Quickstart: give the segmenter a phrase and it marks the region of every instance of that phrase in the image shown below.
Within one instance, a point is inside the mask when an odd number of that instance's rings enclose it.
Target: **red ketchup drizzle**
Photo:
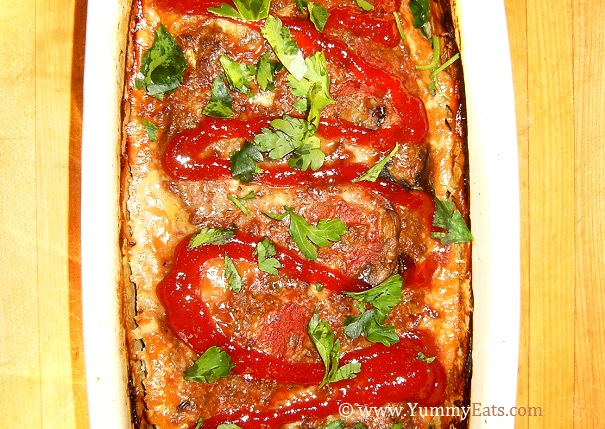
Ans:
[[[435,347],[427,336],[421,333],[413,333],[401,338],[400,342],[390,347],[377,344],[343,354],[340,365],[352,362],[361,362],[362,370],[355,379],[342,381],[334,384],[330,393],[326,390],[317,391],[311,398],[283,407],[279,407],[280,397],[291,393],[287,387],[274,392],[271,402],[274,408],[259,410],[241,410],[231,415],[217,416],[204,422],[204,427],[214,427],[225,422],[244,424],[246,428],[259,428],[267,424],[277,425],[311,416],[319,418],[337,413],[339,404],[346,402],[371,406],[378,406],[390,401],[414,401],[428,406],[440,403],[443,399],[446,375],[442,366],[436,361],[430,364],[420,362],[417,358],[419,351],[427,355],[435,355]],[[244,374],[256,379],[271,380],[281,384],[318,385],[324,374],[323,364],[293,363],[236,343],[225,334],[217,324],[212,321],[207,304],[201,298],[199,289],[205,272],[203,268],[208,261],[222,257],[227,253],[234,260],[254,261],[255,239],[239,231],[230,242],[224,245],[205,245],[193,248],[188,247],[189,238],[184,239],[176,248],[175,264],[170,272],[158,286],[157,293],[167,312],[167,321],[170,328],[199,355],[212,346],[222,346],[235,364],[232,373]],[[303,260],[293,252],[283,248],[278,248],[278,258],[285,274],[307,282],[319,281],[328,289],[335,293],[368,289],[369,285],[323,266],[315,262]]]
[[[362,349],[350,352],[343,356],[342,363],[356,361],[361,363],[362,369],[355,379],[335,383],[328,389],[313,392],[308,398],[282,406],[274,406],[270,408],[239,410],[231,414],[214,416],[204,422],[204,427],[215,428],[219,425],[229,423],[239,425],[246,429],[274,428],[287,423],[308,418],[319,419],[338,414],[340,405],[346,403],[370,407],[383,405],[389,402],[410,402],[422,404],[422,406],[434,406],[442,403],[445,395],[446,372],[437,361],[430,364],[420,362],[417,358],[418,353],[427,349],[425,344],[431,340],[422,334],[401,338],[401,342],[389,347],[378,344]],[[273,394],[269,400],[273,405],[281,399],[287,400],[292,392],[287,388],[283,388]]]
[[[202,283],[203,267],[208,260],[224,257],[226,253],[234,260],[244,260],[254,263],[255,240],[246,234],[238,232],[233,240],[224,245],[208,245],[192,248],[187,247],[188,239],[184,240],[177,246],[175,264],[172,270],[160,283],[157,288],[157,294],[166,309],[168,326],[199,355],[213,345],[224,347],[235,363],[234,373],[245,373],[256,379],[273,380],[280,383],[291,384],[319,384],[323,376],[323,364],[290,363],[258,351],[235,344],[211,319],[208,308],[201,298],[198,289]],[[321,282],[324,287],[337,293],[347,290],[356,291],[367,289],[368,285],[314,262],[303,260],[294,253],[286,249],[278,248],[278,259],[283,266],[281,270],[290,277],[299,279],[306,282]]]
[[[438,361],[428,364],[417,360],[418,352],[435,356],[436,348],[430,335],[418,332],[402,336],[399,343],[389,347],[379,344],[346,353],[341,358],[341,365],[351,362],[362,362],[362,370],[355,379],[342,381],[286,405],[280,403],[289,399],[292,392],[290,387],[279,388],[270,398],[270,404],[267,408],[239,410],[231,414],[217,415],[204,422],[204,427],[214,428],[223,423],[239,424],[246,429],[272,427],[309,417],[320,418],[338,413],[338,406],[345,402],[368,406],[381,406],[388,402],[416,402],[428,406],[440,404],[445,396],[446,373]],[[199,295],[207,261],[228,255],[235,260],[254,262],[255,239],[239,232],[232,241],[224,245],[206,245],[190,249],[186,238],[178,245],[173,269],[158,286],[157,293],[166,309],[168,326],[199,355],[212,346],[222,346],[236,365],[232,373],[248,375],[254,379],[274,381],[280,384],[307,386],[320,384],[324,371],[323,365],[291,362],[236,343],[211,317],[209,307]],[[426,114],[421,100],[408,94],[400,80],[387,72],[371,65],[334,37],[339,31],[346,30],[388,47],[395,47],[400,41],[394,20],[356,11],[352,8],[338,7],[332,10],[324,33],[318,32],[308,20],[282,19],[306,57],[322,49],[330,61],[349,71],[357,81],[365,83],[376,96],[390,98],[399,118],[397,125],[371,130],[335,119],[321,121],[317,134],[327,140],[344,139],[351,144],[372,147],[379,151],[389,151],[396,141],[405,144],[422,144],[429,129]],[[251,139],[265,127],[270,127],[271,118],[255,118],[244,121],[205,118],[197,128],[179,133],[170,142],[163,156],[163,167],[174,178],[184,180],[214,180],[231,177],[230,161],[214,155],[211,148],[215,142],[230,138]],[[323,167],[317,171],[300,171],[281,166],[271,166],[255,176],[255,182],[277,187],[304,186],[320,186],[349,183],[367,170],[367,166],[340,161]],[[286,275],[307,282],[319,282],[334,293],[365,290],[371,286],[311,261],[303,260],[295,253],[280,247],[277,258],[284,267],[280,270]],[[375,182],[362,182],[358,185],[418,214],[430,230],[434,209],[433,200],[424,192],[407,190],[393,183],[380,179]],[[196,0],[154,0],[156,8],[182,14],[207,14],[208,7],[219,7],[220,1]],[[436,267],[436,262],[430,258],[423,267],[410,265],[408,278],[414,286],[423,286]],[[388,17],[386,10],[398,10],[400,1],[376,0],[374,11]],[[242,23],[258,30],[260,23]]]
[[[329,10],[330,16],[326,23],[324,30],[327,34],[331,35],[343,30],[350,31],[355,35],[365,37],[388,47],[393,48],[399,44],[400,40],[400,36],[393,16],[390,14],[388,19],[377,18],[372,15],[350,7],[338,7]]]

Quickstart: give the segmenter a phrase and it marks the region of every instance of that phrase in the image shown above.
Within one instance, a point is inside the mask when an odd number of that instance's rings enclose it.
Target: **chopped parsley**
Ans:
[[[200,429],[202,427],[203,423],[203,419],[201,416],[198,420],[194,429]]]
[[[295,41],[293,40],[289,29],[283,25],[280,19],[269,15],[266,20],[265,24],[261,29],[261,33],[270,45],[278,58],[287,70],[298,79],[302,79],[307,71],[307,67],[301,51]]]
[[[327,69],[327,65],[324,52],[318,52],[310,57],[305,59],[307,70],[305,74],[301,79],[293,75],[288,76],[288,81],[294,95],[298,97],[302,97],[302,100],[298,100],[294,107],[301,112],[307,112],[307,120],[314,128],[313,132],[318,128],[320,115],[321,111],[327,106],[334,103],[334,101],[330,94],[330,78]]]
[[[155,124],[143,118],[139,118],[139,120],[143,126],[151,142],[153,142],[157,141],[157,133],[159,129]]]
[[[409,6],[413,16],[413,23],[414,27],[423,31],[424,35],[428,38],[431,32],[429,19],[430,17],[430,0],[410,0]]]
[[[243,201],[247,201],[252,200],[256,198],[256,196],[253,191],[250,191],[247,195],[238,198],[237,196],[230,194],[227,195],[227,197],[239,210],[243,212],[245,216],[249,216],[250,214],[249,210],[244,206]]]
[[[224,272],[224,277],[228,284],[228,287],[235,292],[238,293],[243,289],[244,285],[242,279],[233,262],[229,256],[225,253],[224,260],[225,265]]]
[[[432,38],[433,51],[433,55],[431,63],[427,65],[417,65],[416,68],[418,70],[427,70],[431,71],[430,78],[432,82],[429,85],[429,91],[433,95],[438,84],[437,78],[438,74],[443,71],[457,60],[458,60],[460,56],[458,52],[439,67],[440,51],[440,41],[438,37],[434,36]]]
[[[433,232],[431,236],[440,240],[442,244],[448,244],[469,242],[474,239],[459,210],[456,209],[453,202],[448,200],[444,201],[440,200],[435,195],[435,212],[432,225],[446,230],[448,232]]]
[[[384,313],[388,314],[392,308],[401,302],[402,296],[403,278],[398,274],[397,274],[390,277],[377,286],[362,292],[344,292],[344,294],[362,303],[367,303]]]
[[[225,3],[221,3],[219,8],[209,8],[208,11],[218,16],[249,21],[257,21],[265,18],[269,15],[270,0],[232,0],[237,9],[230,5]]]
[[[256,253],[258,260],[258,266],[260,270],[266,272],[270,274],[277,275],[278,273],[277,269],[282,267],[281,263],[274,257],[277,253],[274,243],[270,239],[265,237],[264,239],[257,243],[256,249]]]
[[[374,5],[366,0],[356,0],[357,5],[365,11],[370,11],[374,9]]]
[[[212,87],[210,100],[203,110],[203,114],[209,116],[217,118],[231,118],[233,114],[232,107],[232,97],[222,77],[221,76],[217,76],[214,81]]]
[[[401,18],[398,12],[393,12],[393,13],[395,20],[397,29],[402,40],[403,41],[407,40],[406,39],[404,32],[403,26],[401,20]]]
[[[309,18],[314,25],[316,29],[320,32],[324,30],[326,22],[330,15],[329,11],[322,6],[311,2],[307,0],[296,0],[296,4],[299,11],[304,12],[305,9],[307,9],[309,14]]]
[[[220,378],[225,377],[230,375],[231,370],[235,365],[230,363],[231,359],[229,355],[219,347],[213,346],[205,351],[197,360],[194,364],[183,373],[184,378],[189,381],[198,382],[211,383]]]
[[[272,61],[269,52],[262,55],[258,62],[256,66],[256,76],[259,87],[263,91],[275,89],[274,79],[276,74],[283,69],[283,65],[278,61]]]
[[[162,23],[155,32],[153,45],[142,55],[140,72],[135,77],[135,85],[137,89],[144,88],[148,95],[158,99],[163,100],[165,94],[173,92],[183,81],[183,73],[186,67],[186,60],[182,50],[173,37],[168,31]]]
[[[257,163],[263,161],[263,157],[257,146],[247,141],[246,141],[240,150],[233,152],[230,156],[231,172],[233,177],[243,183],[252,182],[254,174],[260,173],[262,170],[258,167]]]
[[[206,244],[223,245],[227,243],[234,237],[235,233],[235,229],[207,228],[202,228],[196,235],[192,236],[188,245],[189,248],[194,248]]]
[[[321,428],[319,429],[343,429],[344,427],[344,421],[342,420],[336,420],[329,423]]]
[[[345,295],[349,296],[359,301],[361,314],[354,316],[350,316],[345,319],[344,328],[345,335],[351,339],[355,339],[361,336],[365,337],[368,341],[389,346],[398,342],[399,338],[395,331],[394,326],[388,325],[384,325],[388,314],[394,306],[400,303],[402,299],[402,292],[403,280],[400,275],[394,275],[389,278],[379,285],[367,291],[356,293],[345,292]],[[368,303],[375,308],[366,309],[364,303]]]
[[[272,159],[279,159],[291,154],[292,155],[288,161],[289,167],[305,170],[309,168],[316,170],[322,166],[325,156],[320,147],[320,142],[319,138],[313,135],[314,130],[309,125],[306,121],[285,115],[282,119],[276,119],[271,122],[272,129],[264,128],[261,133],[255,136],[254,141],[262,152],[268,152],[268,156]]]
[[[426,356],[421,352],[419,352],[417,356],[417,360],[430,364],[431,363],[436,359],[436,356],[430,357],[430,358]]]
[[[219,59],[231,87],[236,90],[247,95],[251,95],[250,82],[255,78],[256,68],[253,66],[237,62],[230,59],[229,57],[222,55]]]
[[[330,383],[342,380],[354,378],[361,369],[361,364],[357,362],[353,362],[339,367],[340,351],[340,341],[335,339],[334,334],[329,324],[324,320],[320,320],[319,316],[316,312],[308,323],[308,333],[320,356],[324,364],[325,370],[324,376],[319,386],[320,389]]]
[[[386,165],[393,157],[396,153],[400,145],[396,144],[394,148],[390,153],[377,163],[373,166],[365,173],[361,176],[357,178],[352,181],[354,183],[361,181],[366,181],[375,182]]]
[[[243,429],[239,426],[234,424],[221,424],[217,426],[217,429]]]
[[[292,238],[303,255],[310,260],[316,260],[318,256],[316,247],[327,247],[330,243],[339,241],[342,235],[346,233],[348,229],[345,223],[339,219],[321,219],[317,225],[311,225],[301,216],[295,213],[291,207],[284,206],[285,213],[281,214],[264,213],[275,220],[282,220],[289,215],[290,221],[289,231]]]

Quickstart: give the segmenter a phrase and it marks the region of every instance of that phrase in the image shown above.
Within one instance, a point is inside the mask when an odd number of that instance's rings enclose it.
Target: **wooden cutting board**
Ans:
[[[605,77],[601,57],[605,49],[605,3],[597,1],[544,0],[505,0],[510,32],[518,123],[522,219],[522,317],[518,407],[539,407],[543,417],[517,417],[517,428],[598,428],[605,414],[605,237]],[[0,5],[0,82],[3,99],[0,108],[0,278],[2,282],[0,300],[0,428],[86,428],[87,420],[82,349],[79,259],[80,143],[86,0],[4,0]]]

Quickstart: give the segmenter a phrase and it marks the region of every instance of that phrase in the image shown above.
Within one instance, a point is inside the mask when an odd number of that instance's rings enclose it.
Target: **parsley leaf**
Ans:
[[[320,356],[324,364],[325,370],[325,374],[318,388],[320,389],[328,383],[354,378],[361,369],[361,364],[357,362],[352,362],[339,368],[340,348],[340,341],[335,339],[333,332],[329,324],[324,320],[319,320],[319,316],[316,312],[308,323],[308,333]]]
[[[400,145],[397,143],[392,151],[380,161],[373,166],[365,173],[361,176],[357,178],[352,181],[354,183],[361,181],[366,181],[375,182],[386,165],[393,157],[396,153]]]
[[[225,265],[224,272],[224,278],[228,283],[228,287],[232,290],[237,293],[241,291],[244,286],[242,279],[233,262],[229,256],[225,253],[224,261]]]
[[[252,190],[248,194],[240,198],[236,197],[235,195],[229,194],[228,193],[227,197],[237,208],[243,212],[245,216],[249,216],[250,214],[249,210],[243,205],[242,201],[246,201],[256,199],[256,196]]]
[[[344,427],[344,421],[342,420],[335,420],[322,427],[321,429],[343,429]]]
[[[262,55],[258,62],[256,66],[256,76],[258,84],[261,90],[265,91],[268,90],[275,90],[274,78],[277,73],[283,69],[283,65],[278,61],[272,61],[270,55],[267,51],[266,53]]]
[[[399,13],[395,11],[393,13],[395,20],[397,29],[402,40],[402,41],[406,41],[406,37],[405,36],[403,27]]]
[[[173,37],[161,23],[155,32],[153,45],[142,55],[140,72],[135,76],[135,85],[137,89],[144,88],[148,95],[163,101],[164,94],[168,94],[175,90],[183,81],[183,73],[186,67],[186,60],[182,50]]]
[[[280,19],[269,15],[266,20],[265,25],[262,27],[261,32],[270,45],[280,61],[286,68],[290,72],[298,79],[302,79],[306,73],[307,69],[302,53],[296,43],[292,38],[289,29],[283,25]]]
[[[203,423],[203,419],[201,416],[198,420],[194,429],[200,429],[202,427]]]
[[[317,250],[315,246],[322,247],[327,247],[332,242],[339,241],[341,237],[348,229],[345,223],[338,219],[321,219],[316,226],[310,224],[301,216],[295,213],[291,207],[284,206],[285,211],[290,217],[290,224],[289,228],[290,234],[300,250],[307,259],[312,260],[317,260]]]
[[[312,3],[313,2],[308,2],[307,8],[308,8],[310,20],[318,31],[323,32],[327,21],[330,15],[329,11],[320,5]]]
[[[362,303],[368,303],[383,313],[388,314],[392,308],[401,302],[402,296],[403,278],[398,274],[393,275],[377,286],[366,291],[360,292],[344,292],[344,294]]]
[[[360,422],[356,423],[353,427],[353,429],[368,429],[366,425]]]
[[[374,9],[374,5],[366,0],[356,0],[358,6],[362,8],[365,11],[370,11]]]
[[[240,150],[231,153],[230,158],[232,177],[244,183],[251,182],[253,179],[253,175],[261,172],[262,170],[258,167],[257,162],[263,162],[263,157],[258,148],[258,147],[247,141],[246,141]]]
[[[448,232],[433,232],[431,236],[440,240],[442,244],[448,244],[469,242],[474,239],[464,220],[460,212],[455,207],[453,201],[443,201],[435,197],[435,212],[433,222],[433,226],[445,229]]]
[[[244,94],[251,95],[250,82],[254,79],[256,71],[254,66],[240,63],[232,60],[226,56],[222,55],[219,60],[225,72],[228,81],[232,88]]]
[[[211,383],[220,378],[229,376],[231,370],[235,365],[230,363],[231,359],[229,355],[220,348],[215,346],[212,346],[205,351],[197,360],[194,364],[183,373],[184,378],[189,381]]]
[[[413,16],[413,23],[414,27],[418,29],[422,29],[427,37],[430,32],[428,26],[430,25],[429,21],[430,9],[430,0],[410,0],[409,6]]]
[[[277,254],[274,243],[269,239],[265,237],[264,239],[257,243],[256,249],[256,253],[258,258],[258,266],[260,270],[274,275],[278,275],[277,269],[282,267],[281,263],[274,257]]]
[[[419,352],[417,356],[417,360],[430,364],[431,363],[436,359],[436,356],[430,357],[430,358],[426,356],[421,352]]]
[[[237,10],[225,3],[221,3],[220,8],[209,8],[208,11],[216,15],[231,18],[240,19],[248,21],[257,21],[266,18],[269,12],[270,0],[233,0]]]
[[[153,142],[157,141],[157,131],[159,130],[157,126],[153,123],[143,118],[139,118],[140,121],[146,131],[147,134],[151,142]]]
[[[217,118],[231,118],[233,114],[232,107],[232,97],[222,77],[217,76],[213,83],[210,100],[209,102],[203,110],[203,114],[209,116]]]
[[[288,81],[294,95],[306,99],[304,103],[297,101],[295,107],[297,110],[308,111],[307,120],[316,130],[319,125],[320,112],[327,106],[334,103],[334,101],[330,94],[330,77],[327,70],[327,65],[324,52],[318,52],[305,60],[307,71],[301,80],[293,75],[288,75]]]
[[[268,156],[272,159],[279,159],[285,157],[286,155],[293,154],[289,161],[289,165],[294,168],[298,168],[304,171],[310,168],[317,171],[323,164],[325,156],[320,147],[320,140],[312,134],[314,132],[306,121],[285,115],[282,119],[276,119],[270,122],[274,130],[264,128],[261,133],[255,136],[254,141],[262,152],[268,152]]]
[[[396,327],[389,325],[383,325],[387,317],[381,312],[375,308],[364,312],[357,316],[350,316],[345,319],[344,326],[344,331],[346,336],[352,339],[356,339],[360,336],[364,336],[369,342],[378,343],[388,346],[399,342],[399,337],[394,331]]]
[[[235,229],[207,228],[202,228],[196,235],[192,236],[188,245],[189,248],[192,248],[207,244],[223,245],[227,243],[234,237],[235,233]]]
[[[390,428],[393,429],[403,429],[403,423],[400,422],[395,424]],[[429,429],[432,429],[432,427],[429,423]]]

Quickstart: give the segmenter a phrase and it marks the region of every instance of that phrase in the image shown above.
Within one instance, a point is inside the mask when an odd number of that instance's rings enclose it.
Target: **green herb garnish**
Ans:
[[[264,128],[261,133],[255,136],[254,141],[262,152],[268,152],[268,156],[272,159],[279,159],[291,154],[292,155],[288,162],[291,167],[300,169],[304,171],[309,168],[316,170],[322,166],[325,156],[320,147],[320,139],[313,135],[314,130],[309,125],[306,121],[285,115],[282,119],[276,119],[270,122],[273,129]]]
[[[288,81],[294,95],[299,97],[303,97],[303,100],[299,100],[295,106],[300,112],[307,112],[307,120],[314,128],[313,132],[318,128],[321,111],[327,106],[334,103],[334,101],[330,94],[330,78],[327,69],[327,65],[324,52],[318,52],[305,60],[307,71],[302,79],[298,79],[292,75],[288,76]]]
[[[308,325],[308,333],[320,356],[324,364],[325,370],[324,376],[319,386],[320,389],[329,383],[336,382],[341,380],[354,378],[361,369],[361,364],[357,362],[353,362],[339,367],[340,351],[340,341],[335,339],[333,332],[329,324],[324,320],[319,320],[319,315],[315,312]]]
[[[256,196],[253,191],[250,191],[247,195],[238,198],[238,197],[234,195],[228,194],[227,197],[239,210],[243,212],[245,216],[249,216],[250,212],[249,211],[244,205],[242,202],[251,200],[256,199]]]
[[[381,343],[387,347],[398,342],[399,338],[395,331],[394,326],[384,324],[387,318],[387,314],[391,311],[393,307],[400,303],[402,299],[403,278],[399,275],[393,275],[379,285],[367,291],[356,293],[345,292],[346,295],[355,299],[360,302],[360,315],[346,317],[344,324],[344,332],[349,338],[355,339],[363,335],[369,342]],[[367,310],[364,305],[365,303],[370,304],[374,308]]]
[[[252,182],[254,175],[263,171],[258,167],[257,163],[263,161],[263,157],[257,146],[247,141],[246,141],[240,150],[233,152],[230,156],[231,172],[233,177],[243,183]]]
[[[417,356],[417,360],[430,364],[431,363],[436,359],[436,356],[430,357],[430,358],[426,356],[421,352],[419,352]]]
[[[343,429],[344,427],[344,421],[342,420],[335,420],[322,427],[321,429]]]
[[[229,256],[225,253],[224,261],[225,265],[224,272],[224,277],[227,282],[230,289],[237,293],[243,289],[244,285],[242,279],[233,262]]]
[[[235,229],[207,228],[202,228],[196,235],[192,236],[188,245],[189,248],[194,248],[206,244],[223,245],[227,243],[234,237],[235,233]]]
[[[402,299],[402,294],[403,280],[399,273],[390,277],[377,286],[362,292],[344,292],[344,295],[348,296],[362,303],[367,303],[385,314],[389,313],[393,307],[400,303]]]
[[[213,83],[211,93],[210,101],[203,110],[203,114],[209,116],[217,118],[231,118],[233,114],[232,107],[232,97],[222,77],[221,76],[217,76]]]
[[[226,56],[222,55],[219,59],[224,70],[228,81],[232,88],[244,94],[251,95],[250,82],[254,79],[256,72],[256,68],[253,66],[237,62],[232,60]]]
[[[258,62],[256,66],[256,76],[258,84],[261,90],[265,91],[268,90],[274,90],[275,88],[274,79],[276,74],[283,69],[283,65],[278,61],[272,61],[270,55],[267,51],[266,53],[262,55]]]
[[[429,21],[430,13],[430,0],[410,0],[409,6],[413,16],[413,24],[415,28],[422,30],[426,37],[429,37],[430,31],[430,25]]]
[[[303,78],[307,69],[302,53],[296,43],[292,38],[289,29],[283,25],[280,19],[272,16],[268,16],[264,25],[261,29],[261,33],[271,46],[277,57],[290,73],[294,75],[299,80]]]
[[[401,18],[398,12],[393,12],[393,13],[398,31],[402,41],[405,41],[406,39],[404,32],[403,26],[401,20]]]
[[[269,15],[270,0],[232,0],[237,9],[234,8],[230,5],[222,2],[219,8],[209,8],[208,11],[218,16],[249,21],[257,21],[265,18]]]
[[[447,230],[447,232],[433,232],[431,236],[440,240],[442,244],[462,243],[472,241],[473,237],[462,216],[459,210],[456,209],[453,202],[448,200],[444,201],[440,200],[435,195],[435,212],[432,225]]]
[[[186,60],[182,50],[173,37],[161,23],[155,32],[153,45],[142,55],[140,72],[135,76],[135,85],[137,89],[144,88],[148,95],[163,101],[164,94],[168,94],[175,90],[183,81],[183,73],[186,67]]]
[[[157,133],[159,129],[155,124],[143,118],[139,118],[139,119],[145,130],[151,142],[153,142],[157,141]]]
[[[278,273],[277,269],[282,267],[281,263],[274,257],[277,253],[274,243],[269,239],[265,237],[264,239],[257,243],[256,249],[256,253],[258,260],[258,266],[260,270],[266,272],[270,274],[277,275]]]
[[[346,336],[352,339],[356,339],[360,336],[365,337],[369,342],[378,343],[388,346],[399,342],[399,337],[394,331],[396,327],[389,325],[383,325],[387,318],[385,314],[375,308],[368,310],[364,310],[360,315],[347,317],[344,322],[344,331]]]
[[[374,9],[374,5],[366,0],[356,0],[357,5],[365,11],[370,11]]]
[[[231,357],[220,348],[215,346],[212,346],[203,353],[192,366],[183,373],[184,378],[189,381],[198,382],[211,383],[220,378],[229,376],[231,370],[235,365],[230,363]]]
[[[393,157],[396,153],[400,145],[396,144],[394,148],[390,153],[377,163],[373,166],[365,173],[361,176],[357,178],[352,181],[354,183],[361,181],[366,181],[375,182],[386,165]]]
[[[266,214],[276,220],[283,220],[288,214],[290,217],[290,224],[289,228],[290,234],[299,249],[308,260],[316,260],[318,256],[316,247],[327,247],[332,242],[339,241],[341,237],[348,229],[345,223],[338,219],[321,219],[316,226],[310,224],[301,216],[295,213],[291,207],[284,206],[286,213],[282,214]]]

